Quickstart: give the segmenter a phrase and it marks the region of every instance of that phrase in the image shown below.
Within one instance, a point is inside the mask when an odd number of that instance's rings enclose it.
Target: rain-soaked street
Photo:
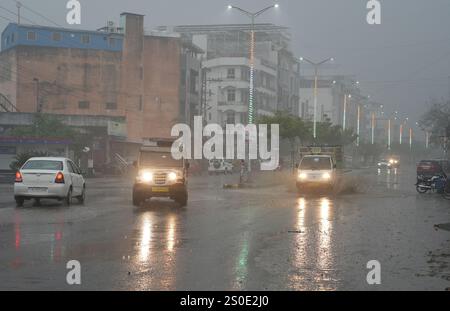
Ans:
[[[189,182],[189,202],[187,208],[179,208],[177,204],[167,200],[148,202],[138,209],[131,205],[131,181],[110,178],[89,179],[86,205],[73,204],[69,209],[51,200],[35,207],[28,201],[23,208],[15,208],[11,185],[0,185],[0,290],[34,289],[191,290],[340,290],[348,289],[393,290],[433,289],[440,290],[450,287],[450,232],[434,226],[450,222],[450,204],[436,194],[418,195],[415,190],[414,168],[404,166],[396,172],[379,172],[372,168],[350,172],[346,178],[357,185],[357,190],[330,197],[318,195],[301,197],[284,185],[270,185],[249,189],[223,189],[223,183],[236,180],[238,176],[193,176]],[[66,262],[77,259],[81,264],[82,285],[70,286],[66,284]],[[381,285],[368,285],[366,263],[371,260],[378,260],[381,265]]]

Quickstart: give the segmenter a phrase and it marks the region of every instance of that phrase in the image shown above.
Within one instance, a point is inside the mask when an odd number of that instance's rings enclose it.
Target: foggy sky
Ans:
[[[403,118],[408,116],[414,123],[425,110],[425,103],[431,98],[448,98],[450,85],[449,79],[450,73],[450,0],[382,0],[382,24],[373,26],[366,24],[366,0],[279,0],[280,8],[276,11],[269,12],[259,18],[256,22],[267,22],[290,27],[293,41],[293,49],[297,56],[304,56],[317,61],[329,57],[336,58],[335,65],[332,69],[334,73],[355,75],[358,80],[364,93],[370,95],[371,99],[385,105],[387,111],[398,110]],[[237,12],[226,10],[227,4],[234,4],[250,11],[255,11],[275,2],[268,0],[80,0],[82,7],[82,25],[74,28],[95,29],[105,25],[107,20],[119,21],[119,14],[124,11],[145,14],[145,29],[150,30],[160,25],[234,23],[245,23],[249,20]],[[69,28],[65,21],[67,0],[21,0],[25,5],[34,9],[59,24]],[[41,24],[50,25],[47,21],[23,8],[23,16]],[[1,5],[15,11],[15,2],[11,0],[1,0]],[[0,9],[0,15],[15,19],[16,17]],[[2,31],[8,22],[0,18],[0,28]]]

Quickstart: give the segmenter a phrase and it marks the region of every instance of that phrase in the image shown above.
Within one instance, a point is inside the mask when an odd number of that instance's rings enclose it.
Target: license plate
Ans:
[[[167,187],[152,187],[152,191],[155,192],[162,192],[164,193],[169,192],[169,188]]]
[[[30,187],[27,189],[31,192],[47,192],[48,188],[44,187]]]

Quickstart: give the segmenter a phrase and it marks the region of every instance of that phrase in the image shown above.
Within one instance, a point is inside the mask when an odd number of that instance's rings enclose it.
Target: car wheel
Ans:
[[[85,195],[86,188],[85,190],[85,184],[83,187],[82,193],[81,195],[77,197],[77,199],[80,204],[84,204],[85,202],[86,193]]]
[[[24,203],[25,199],[24,201],[24,198],[18,197],[15,198],[16,206],[17,207],[22,207]]]
[[[72,200],[72,188],[70,188],[67,195],[64,199],[64,203],[68,208],[71,204]]]

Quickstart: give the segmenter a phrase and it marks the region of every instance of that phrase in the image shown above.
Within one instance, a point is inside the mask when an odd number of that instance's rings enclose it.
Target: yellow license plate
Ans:
[[[155,192],[169,192],[169,188],[167,187],[152,187],[152,191]]]

